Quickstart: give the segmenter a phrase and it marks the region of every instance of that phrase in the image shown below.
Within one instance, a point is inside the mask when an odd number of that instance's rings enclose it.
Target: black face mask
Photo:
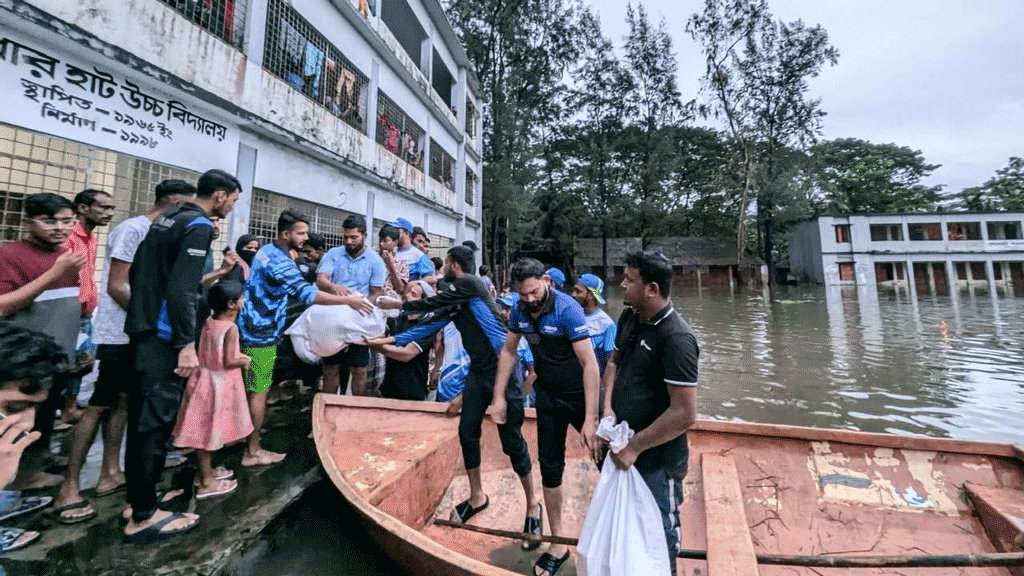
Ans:
[[[241,250],[238,254],[247,264],[251,266],[255,256],[257,252],[252,250]]]

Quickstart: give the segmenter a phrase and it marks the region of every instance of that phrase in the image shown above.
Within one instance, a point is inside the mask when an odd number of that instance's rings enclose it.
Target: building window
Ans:
[[[406,113],[381,91],[378,91],[377,133],[376,142],[409,164],[422,171],[425,136],[424,130],[411,120]]]
[[[902,224],[872,224],[870,228],[871,241],[902,241]]]
[[[432,86],[435,91],[448,106],[455,115],[456,110],[454,95],[454,89],[455,81],[454,77],[445,64],[438,51],[434,48],[433,53]]]
[[[471,99],[467,98],[466,103],[466,109],[465,130],[468,137],[475,138],[476,136],[476,107]]]
[[[834,226],[835,232],[835,238],[837,243],[850,243],[850,224],[843,224]]]
[[[428,251],[428,256],[432,258],[435,257],[440,257],[443,261],[446,257],[448,251],[454,244],[454,239],[428,232],[428,237],[430,240],[430,248]]]
[[[948,233],[947,238],[952,241],[969,240],[981,240],[981,228],[979,222],[951,222],[947,224]]]
[[[838,263],[840,281],[856,281],[855,264],[850,262]]]
[[[247,4],[247,0],[161,0],[167,5],[192,22],[238,49],[242,49],[243,34]]]
[[[989,240],[1017,240],[1022,239],[1020,222],[987,222]]]
[[[380,11],[381,19],[405,51],[415,66],[425,73],[429,61],[425,61],[421,56],[423,43],[428,37],[426,32],[415,15],[407,0],[387,0],[382,2]],[[371,10],[376,1],[370,0]]]
[[[87,188],[103,190],[113,195],[116,206],[114,218],[108,226],[97,228],[98,241],[96,281],[100,283],[105,262],[107,234],[113,227],[127,219],[148,212],[155,202],[155,187],[160,181],[170,178],[178,178],[194,184],[199,177],[198,173],[71,141],[7,125],[0,124],[0,235],[0,242],[20,238],[24,196],[46,191],[56,193],[71,200],[79,192]],[[223,234],[212,246],[216,259],[227,242]]]
[[[466,173],[465,192],[465,200],[467,204],[472,206],[475,202],[476,182],[476,174],[472,170],[467,167]]]
[[[250,213],[249,234],[261,237],[261,244],[274,240],[277,235],[277,219],[284,210],[296,211],[306,216],[310,222],[310,231],[319,233],[325,237],[328,249],[343,245],[343,222],[351,213],[342,210],[279,194],[260,189],[254,189]]]
[[[365,125],[368,79],[311,25],[283,0],[269,0],[264,61],[265,68],[351,126],[362,132],[366,132]]]
[[[908,235],[910,241],[940,241],[943,239],[941,235],[941,228],[939,223],[916,223],[908,225]]]
[[[454,190],[454,185],[453,172],[454,162],[452,156],[447,153],[436,141],[432,139],[430,152],[431,164],[430,176],[450,190]]]

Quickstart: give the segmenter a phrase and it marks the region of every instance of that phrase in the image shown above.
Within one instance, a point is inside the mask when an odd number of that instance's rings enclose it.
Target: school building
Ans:
[[[402,215],[430,233],[435,253],[470,238],[481,245],[481,92],[478,80],[438,0],[140,0],[124,1],[10,0],[0,4],[0,85],[5,94],[0,113],[0,233],[5,241],[18,237],[24,196],[46,190],[70,197],[88,187],[112,192],[119,210],[111,226],[150,209],[156,183],[170,177],[193,181],[205,170],[218,167],[238,176],[244,191],[214,248],[220,248],[246,232],[272,239],[278,214],[287,207],[304,212],[332,246],[341,244],[341,224],[349,214],[361,214],[373,223],[373,243],[380,226]],[[106,230],[102,230],[98,267],[102,269]]]

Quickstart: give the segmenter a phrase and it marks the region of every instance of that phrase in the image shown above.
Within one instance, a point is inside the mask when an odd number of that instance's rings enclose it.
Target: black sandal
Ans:
[[[523,532],[529,534],[534,534],[538,536],[542,536],[543,514],[543,505],[538,504],[540,511],[538,516],[534,517],[527,515],[524,524]],[[538,540],[524,540],[522,543],[522,549],[528,551],[536,550],[542,543]]]
[[[555,576],[562,566],[568,559],[570,555],[570,551],[568,549],[565,554],[560,558],[557,558],[547,552],[543,553],[534,566],[534,575],[536,576],[538,568],[546,572],[548,576]]]
[[[489,504],[489,497],[486,497],[485,503],[478,507],[474,508],[471,504],[469,499],[466,500],[458,504],[454,509],[461,523],[465,523],[479,512],[487,508]]]

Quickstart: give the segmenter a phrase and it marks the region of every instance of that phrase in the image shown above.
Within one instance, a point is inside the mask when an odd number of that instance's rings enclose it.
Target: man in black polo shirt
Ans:
[[[624,310],[619,320],[616,348],[606,367],[604,382],[606,391],[603,413],[627,422],[636,433],[621,451],[612,454],[612,459],[619,468],[626,469],[635,465],[655,497],[662,514],[673,576],[676,572],[675,558],[680,548],[679,517],[678,508],[682,501],[682,480],[687,470],[688,454],[686,431],[695,421],[697,397],[696,392],[699,350],[694,332],[673,308],[670,299],[672,269],[664,255],[648,252],[639,252],[627,255],[625,277],[622,283]]]
[[[535,259],[525,257],[513,264],[510,275],[513,287],[520,297],[510,313],[509,322],[510,333],[501,351],[496,375],[492,417],[496,423],[504,423],[507,407],[504,397],[504,385],[518,361],[517,346],[524,335],[533,353],[537,378],[534,387],[536,397],[538,457],[550,528],[553,535],[562,536],[561,508],[562,502],[561,484],[564,469],[566,436],[570,424],[577,430],[596,461],[600,445],[596,436],[600,373],[582,306],[569,295],[553,287],[543,265]],[[536,576],[553,576],[569,556],[568,547],[554,543],[535,565]],[[523,531],[540,533],[539,509],[536,516],[530,511]]]

